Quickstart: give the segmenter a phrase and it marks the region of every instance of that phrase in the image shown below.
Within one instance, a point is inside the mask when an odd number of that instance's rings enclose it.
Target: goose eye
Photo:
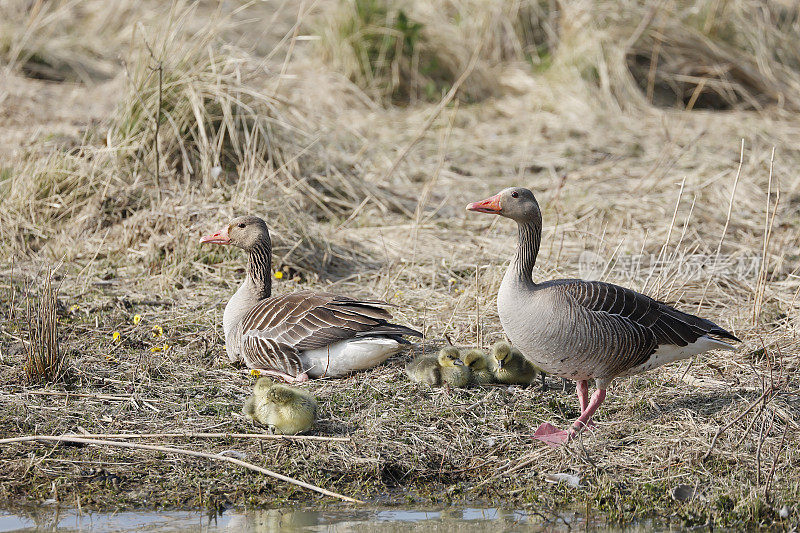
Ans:
[[[238,226],[240,228],[245,228],[246,226],[246,224],[244,223],[239,223]]]
[[[518,198],[519,194],[517,191],[515,191],[511,193],[512,198]]]

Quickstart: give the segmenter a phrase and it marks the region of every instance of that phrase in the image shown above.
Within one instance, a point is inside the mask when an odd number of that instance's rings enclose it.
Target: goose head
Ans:
[[[440,350],[438,357],[438,361],[441,367],[445,367],[464,366],[464,362],[460,359],[459,354],[459,350],[454,347],[447,347]]]
[[[223,229],[211,235],[201,237],[200,243],[206,243],[232,245],[248,251],[253,250],[258,244],[269,240],[269,232],[266,224],[263,219],[252,215],[235,218]]]
[[[521,223],[534,222],[538,221],[541,224],[541,211],[538,203],[534,195],[529,189],[521,187],[510,187],[493,196],[481,201],[468,204],[465,208],[470,211],[501,215]]]

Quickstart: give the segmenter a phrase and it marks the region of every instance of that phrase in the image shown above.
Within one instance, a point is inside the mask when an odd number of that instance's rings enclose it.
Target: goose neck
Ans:
[[[245,283],[251,283],[258,301],[271,297],[271,270],[272,256],[271,243],[268,241],[260,241],[250,250],[247,277]]]
[[[535,265],[540,246],[541,234],[541,221],[534,221],[525,222],[518,222],[518,233],[519,231],[516,253],[511,265],[517,278],[527,283],[533,283],[532,278],[532,272]]]

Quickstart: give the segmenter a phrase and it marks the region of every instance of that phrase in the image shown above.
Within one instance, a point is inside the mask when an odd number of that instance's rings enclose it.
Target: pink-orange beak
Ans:
[[[226,228],[214,234],[201,237],[200,242],[201,243],[226,244],[230,244],[230,240],[227,227]]]
[[[500,197],[500,193],[496,195],[481,201],[468,204],[466,207],[467,210],[485,213],[498,214],[501,212]]]

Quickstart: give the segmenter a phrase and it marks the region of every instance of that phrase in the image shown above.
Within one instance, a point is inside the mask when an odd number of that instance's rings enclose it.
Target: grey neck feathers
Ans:
[[[249,256],[248,272],[247,275],[256,290],[256,296],[258,301],[271,297],[271,268],[272,254],[271,241],[268,236],[266,238],[258,241],[250,251]]]
[[[539,250],[541,237],[541,215],[532,221],[518,222],[518,228],[519,234],[516,254],[512,263],[516,276],[521,280],[527,283],[533,283],[532,278],[532,273]]]
[[[240,342],[242,332],[240,326],[242,320],[251,309],[260,301],[271,296],[271,242],[268,235],[264,239],[260,240],[250,251],[249,263],[246,277],[242,284],[226,305],[223,317],[223,324],[226,340],[226,350],[231,361],[236,362],[242,360]]]

